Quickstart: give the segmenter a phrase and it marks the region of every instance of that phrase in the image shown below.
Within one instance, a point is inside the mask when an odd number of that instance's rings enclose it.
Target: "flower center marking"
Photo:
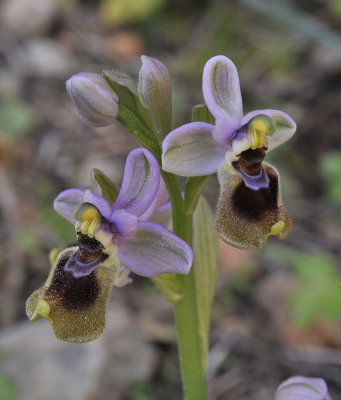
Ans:
[[[251,138],[251,149],[254,150],[258,148],[262,148],[263,147],[268,148],[269,142],[269,138],[266,136],[270,136],[274,133],[274,128],[272,122],[270,118],[264,115],[261,115],[254,118],[249,124],[248,128],[248,132]]]
[[[75,219],[80,222],[79,227],[76,228],[83,234],[93,239],[96,228],[100,225],[101,215],[98,209],[93,205],[89,203],[82,203],[76,210],[74,214]]]

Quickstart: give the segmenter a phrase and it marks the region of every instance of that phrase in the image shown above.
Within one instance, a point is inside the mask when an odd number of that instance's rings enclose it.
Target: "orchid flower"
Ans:
[[[59,194],[54,203],[56,211],[75,226],[78,244],[60,252],[58,256],[53,258],[53,266],[45,285],[33,293],[28,300],[26,310],[31,321],[42,316],[48,318],[52,325],[55,334],[58,338],[72,342],[87,342],[95,339],[102,333],[105,323],[105,309],[113,284],[129,271],[147,277],[168,273],[187,274],[191,268],[193,256],[190,246],[162,225],[145,221],[161,214],[162,210],[168,212],[167,196],[164,185],[160,178],[159,166],[155,158],[148,150],[140,148],[132,151],[127,158],[122,186],[114,203],[110,205],[107,199],[88,190],[70,189]]]
[[[295,133],[296,125],[290,116],[281,111],[268,109],[251,111],[243,117],[242,100],[237,69],[231,60],[221,55],[212,58],[206,63],[203,73],[203,96],[208,109],[215,119],[215,125],[205,122],[192,122],[179,127],[168,134],[163,142],[162,168],[166,171],[182,176],[202,176],[218,172],[220,187],[220,196],[216,226],[219,237],[229,244],[246,249],[263,247],[269,235],[275,235],[282,239],[286,238],[292,231],[292,221],[281,200],[279,177],[277,169],[262,161],[267,153],[286,141]]]
[[[320,378],[308,378],[300,376],[295,376],[288,379],[281,384],[278,388],[275,395],[275,400],[331,400],[329,395],[327,386],[324,380]]]

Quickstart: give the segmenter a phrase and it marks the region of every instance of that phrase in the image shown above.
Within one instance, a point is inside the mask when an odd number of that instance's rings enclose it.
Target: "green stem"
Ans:
[[[202,360],[206,358],[203,352],[207,351],[203,348],[199,327],[199,317],[196,302],[197,297],[194,272],[193,268],[187,276],[179,275],[177,276],[180,286],[182,295],[179,301],[174,303],[174,312],[176,324],[182,381],[185,400],[207,400],[206,379],[206,369],[203,364]],[[174,175],[161,170],[161,173],[167,188],[172,203],[173,223],[173,232],[192,246],[193,234],[193,214],[197,205],[200,194],[208,177],[190,178],[186,186],[185,195],[185,199],[183,199],[179,185]],[[141,145],[146,147],[153,152],[159,162],[161,161],[161,150],[159,144],[139,134],[139,129],[136,129],[136,138]]]
[[[199,317],[196,304],[196,296],[199,295],[196,290],[194,271],[193,268],[188,275],[178,277],[183,286],[183,295],[179,301],[174,304],[174,310],[177,332],[181,371],[184,395],[184,400],[207,400],[206,379],[206,369],[202,362],[203,356],[202,352],[204,351],[201,340],[199,326]],[[175,208],[175,213],[173,214],[174,232],[191,245],[193,236],[193,225],[192,221],[193,213],[185,212],[184,201],[182,208]]]
[[[201,354],[202,350],[201,340],[199,334],[199,317],[197,313],[195,298],[196,294],[195,291],[194,276],[193,271],[183,279],[184,294],[180,301],[174,304],[174,311],[176,323],[179,352],[184,395],[184,400],[207,400],[206,381],[206,370],[202,364],[203,355]]]
[[[181,218],[173,218],[173,231],[176,233],[181,231],[182,227],[181,215],[182,215],[184,207],[184,203],[179,185],[175,176],[175,175],[166,172],[161,169],[161,174],[168,191],[171,200],[172,208],[172,215],[179,216]],[[179,233],[176,234],[182,237]]]
[[[198,177],[192,177],[188,178],[185,189],[185,195],[184,199],[185,203],[185,211],[193,214],[197,206],[200,196],[204,187],[208,180],[209,176],[200,176]]]

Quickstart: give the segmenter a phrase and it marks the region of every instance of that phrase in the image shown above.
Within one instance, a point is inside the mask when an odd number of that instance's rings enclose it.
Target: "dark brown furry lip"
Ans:
[[[253,221],[261,220],[264,214],[277,212],[278,208],[278,180],[276,176],[268,173],[269,183],[268,188],[262,188],[256,191],[247,187],[242,180],[236,189],[232,199],[233,203],[233,207],[236,212],[244,218]]]
[[[89,275],[77,278],[74,277],[71,272],[65,270],[65,266],[69,258],[65,258],[60,259],[56,267],[52,281],[45,294],[46,299],[52,298],[54,302],[56,298],[60,301],[63,308],[72,311],[81,311],[89,308],[94,304],[100,293],[100,286],[97,279],[97,275],[96,271],[91,272]]]

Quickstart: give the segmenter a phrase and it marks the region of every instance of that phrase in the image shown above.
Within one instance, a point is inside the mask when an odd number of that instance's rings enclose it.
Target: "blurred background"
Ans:
[[[213,312],[208,376],[210,399],[271,400],[278,383],[292,375],[320,376],[327,380],[333,399],[341,398],[341,140],[341,0],[54,0],[0,0],[0,363],[0,400],[172,400],[182,398],[172,309],[148,280],[134,275],[134,284],[114,290],[108,310],[108,326],[100,339],[90,344],[74,345],[56,340],[46,319],[30,324],[25,316],[25,299],[46,280],[49,269],[48,254],[51,249],[74,240],[74,228],[54,212],[51,201],[65,188],[87,186],[92,167],[102,169],[117,185],[121,182],[125,157],[136,145],[134,139],[119,125],[93,130],[81,121],[65,91],[65,80],[78,71],[100,72],[114,66],[137,77],[141,53],[157,58],[166,64],[172,76],[174,127],[189,121],[192,106],[202,102],[201,77],[204,64],[213,55],[224,54],[234,61],[239,71],[245,112],[262,108],[277,108],[289,113],[299,125],[295,137],[266,157],[280,170],[284,203],[295,220],[294,232],[284,243],[271,238],[264,249],[256,252],[240,251],[222,243],[219,276]],[[219,186],[213,175],[204,192],[214,209]]]

